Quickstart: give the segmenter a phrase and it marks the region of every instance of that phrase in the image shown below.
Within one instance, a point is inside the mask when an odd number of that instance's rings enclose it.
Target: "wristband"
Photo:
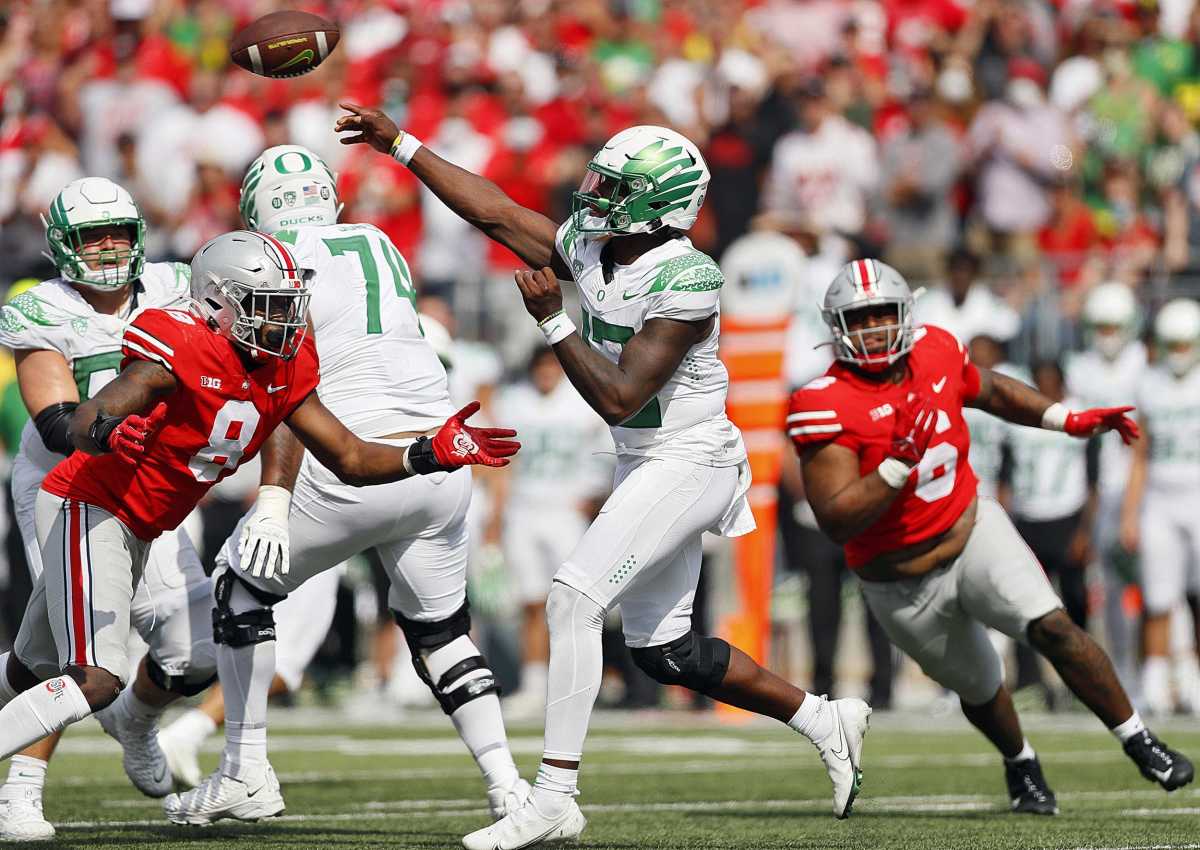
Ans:
[[[290,511],[291,492],[284,487],[272,485],[259,486],[255,509],[256,516],[268,516],[286,527]]]
[[[96,418],[89,427],[88,436],[102,452],[112,452],[109,440],[114,430],[124,421],[124,417],[111,416],[107,417],[98,412]]]
[[[538,323],[538,327],[543,333],[548,344],[552,346],[576,332],[576,327],[564,311],[559,311]]]
[[[905,486],[912,472],[913,468],[899,459],[892,457],[888,457],[877,467],[876,471],[889,487],[899,490]]]
[[[1064,431],[1067,420],[1071,412],[1061,403],[1054,403],[1047,408],[1042,417],[1041,426],[1044,429],[1056,431]]]
[[[390,155],[398,162],[407,166],[413,156],[419,148],[423,146],[421,141],[414,136],[404,131],[401,131],[393,142],[390,151]]]
[[[404,468],[412,475],[423,475],[448,470],[439,463],[434,453],[431,440],[426,436],[422,436],[407,447],[404,460]]]

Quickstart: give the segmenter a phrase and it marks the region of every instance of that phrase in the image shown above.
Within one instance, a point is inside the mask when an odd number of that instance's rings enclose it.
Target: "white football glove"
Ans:
[[[254,577],[270,580],[278,573],[285,576],[289,571],[289,550],[288,517],[290,510],[291,493],[282,487],[268,485],[259,488],[257,501],[253,512],[244,524],[239,540],[238,548],[240,567]]]

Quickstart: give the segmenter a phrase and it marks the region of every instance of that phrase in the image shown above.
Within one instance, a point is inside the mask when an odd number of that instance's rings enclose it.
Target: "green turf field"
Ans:
[[[850,821],[833,820],[828,781],[812,747],[798,735],[775,725],[728,726],[690,716],[606,714],[596,718],[588,745],[580,802],[590,822],[581,846],[592,848],[964,848],[1200,848],[1200,790],[1190,787],[1169,796],[1141,778],[1110,737],[1086,714],[1031,722],[1028,731],[1063,808],[1057,819],[1009,815],[998,760],[961,719],[877,714],[866,742],[864,789]],[[115,746],[91,722],[69,733],[52,768],[47,790],[47,816],[59,826],[58,846],[88,848],[430,848],[457,847],[459,836],[486,823],[481,782],[473,764],[440,715],[418,715],[406,724],[377,728],[315,711],[273,713],[272,756],[289,807],[285,816],[271,821],[200,829],[169,826],[162,818],[158,802],[140,797],[124,778]],[[524,775],[532,777],[541,747],[540,730],[527,725],[512,729],[513,746]],[[1200,756],[1200,725],[1178,722],[1158,727],[1170,744]],[[205,769],[216,765],[215,745],[203,756]]]

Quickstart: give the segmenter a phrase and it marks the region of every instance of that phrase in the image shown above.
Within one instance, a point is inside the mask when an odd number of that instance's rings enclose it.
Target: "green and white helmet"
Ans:
[[[117,289],[140,277],[145,263],[144,248],[145,222],[132,196],[122,187],[107,178],[89,177],[71,182],[60,191],[49,207],[49,218],[42,216],[48,249],[44,254],[56,267],[61,277],[69,282],[104,290]],[[128,227],[131,246],[129,250],[100,252],[100,269],[92,268],[79,252],[88,239],[87,232],[90,228],[115,226]]]
[[[649,233],[668,226],[686,232],[694,223],[705,198],[710,172],[698,148],[684,136],[663,126],[643,125],[629,128],[612,137],[592,159],[578,191],[573,194],[572,211],[575,225],[579,232],[626,234]]]
[[[340,212],[336,189],[336,176],[316,153],[300,145],[280,145],[265,150],[248,168],[241,187],[239,209],[246,228],[268,233],[308,224],[334,224]]]

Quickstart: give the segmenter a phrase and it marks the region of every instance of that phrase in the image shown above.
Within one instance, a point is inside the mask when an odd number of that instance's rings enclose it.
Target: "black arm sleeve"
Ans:
[[[1089,438],[1086,449],[1086,472],[1087,482],[1089,487],[1094,487],[1098,485],[1100,470],[1101,444],[1099,436]]]
[[[75,449],[69,435],[69,427],[71,416],[78,406],[79,402],[62,402],[46,407],[34,417],[34,424],[46,447],[51,451],[69,456]]]
[[[1001,445],[1001,460],[997,476],[997,483],[1011,486],[1012,482],[1015,463],[1014,455],[1011,443],[1007,440],[1004,440]]]

